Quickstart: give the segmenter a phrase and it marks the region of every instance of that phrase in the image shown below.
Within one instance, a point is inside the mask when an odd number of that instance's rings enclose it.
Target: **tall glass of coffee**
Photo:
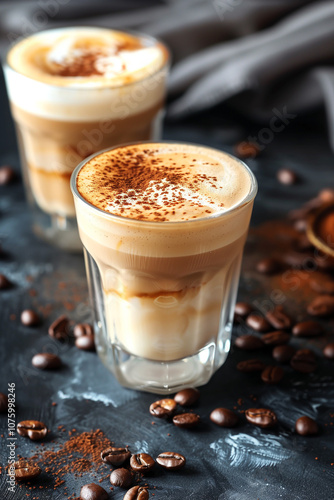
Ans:
[[[189,386],[203,385],[224,362],[230,348],[231,329],[243,250],[257,188],[256,180],[247,166],[237,159],[223,152],[202,146],[178,143],[159,142],[130,144],[103,151],[82,162],[73,172],[71,183],[80,235],[85,251],[86,265],[91,298],[94,307],[97,351],[104,362],[123,386],[164,394]]]
[[[159,139],[168,63],[168,51],[162,44],[152,37],[99,28],[77,27],[49,30],[35,34],[16,43],[8,53],[4,69],[12,113],[15,121],[24,177],[28,199],[34,210],[34,229],[40,236],[57,245],[69,250],[81,249],[81,244],[78,235],[73,200],[70,188],[70,176],[75,166],[88,156],[104,148],[127,142]]]

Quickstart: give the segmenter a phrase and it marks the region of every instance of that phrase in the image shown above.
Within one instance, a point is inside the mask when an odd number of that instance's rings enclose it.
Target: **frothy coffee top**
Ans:
[[[59,86],[109,86],[115,86],[127,84],[141,79],[159,70],[165,64],[167,57],[166,50],[163,45],[148,37],[138,37],[122,32],[107,29],[78,27],[79,28],[65,28],[45,31],[31,36],[16,44],[8,54],[8,63],[13,69],[26,76],[39,81]]]
[[[82,167],[77,176],[77,188],[82,197],[94,206],[108,213],[139,220],[154,221],[183,221],[205,217],[222,212],[238,204],[247,197],[251,189],[251,176],[240,162],[226,154],[209,148],[190,145],[161,143],[122,146],[95,156]]]

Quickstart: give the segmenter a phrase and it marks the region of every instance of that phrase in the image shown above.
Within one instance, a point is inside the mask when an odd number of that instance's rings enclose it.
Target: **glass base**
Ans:
[[[54,214],[47,214],[36,209],[35,208],[33,215],[33,231],[38,237],[57,247],[70,252],[78,252],[82,251],[82,244],[80,240],[76,221],[75,217],[71,217]]]
[[[98,349],[98,352],[105,365],[110,369],[117,379],[119,383],[128,388],[150,392],[158,394],[167,394],[174,393],[188,387],[196,387],[206,384],[210,379],[212,375],[217,368],[215,361],[216,355],[216,345],[212,343],[206,346],[196,354],[179,360],[164,362],[155,361],[142,358],[132,355],[123,350],[120,346],[114,345],[109,346],[107,352],[103,349]],[[219,353],[219,365],[223,364],[227,356],[228,352]]]

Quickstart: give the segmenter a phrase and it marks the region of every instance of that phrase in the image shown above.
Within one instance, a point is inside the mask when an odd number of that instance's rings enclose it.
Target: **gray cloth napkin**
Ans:
[[[0,48],[6,47],[18,37],[27,35],[40,30],[58,26],[77,25],[94,25],[125,29],[136,29],[161,37],[170,47],[174,64],[169,83],[169,94],[175,98],[169,107],[169,116],[176,119],[213,106],[226,101],[252,118],[263,123],[270,122],[278,113],[288,120],[302,113],[310,111],[322,103],[326,106],[331,144],[334,150],[334,1],[286,0],[208,0],[112,0],[108,2],[101,0],[45,0],[20,2],[14,1],[1,3],[0,12]]]

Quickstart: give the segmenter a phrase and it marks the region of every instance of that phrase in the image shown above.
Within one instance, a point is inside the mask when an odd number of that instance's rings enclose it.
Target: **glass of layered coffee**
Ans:
[[[127,142],[159,139],[168,63],[168,53],[165,47],[154,38],[144,35],[137,35],[100,28],[77,27],[44,31],[19,41],[10,49],[4,67],[7,86],[12,112],[16,125],[25,183],[29,200],[34,209],[34,230],[42,237],[66,249],[80,249],[81,245],[77,231],[74,206],[70,188],[70,176],[75,166],[88,156],[104,148]]]
[[[205,384],[217,368],[223,364],[229,350],[234,306],[237,292],[242,254],[257,188],[256,180],[246,165],[228,154],[207,147],[187,144],[162,142],[123,145],[92,156],[80,164],[73,173],[71,181],[80,235],[85,251],[86,265],[91,297],[95,313],[96,342],[99,355],[123,386],[164,394],[186,387]]]

